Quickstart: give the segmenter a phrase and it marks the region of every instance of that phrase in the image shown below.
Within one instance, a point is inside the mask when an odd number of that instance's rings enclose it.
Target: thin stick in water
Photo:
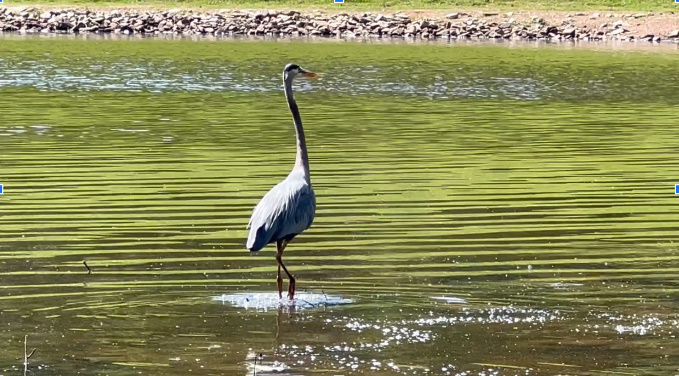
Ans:
[[[260,365],[262,364],[263,358],[263,353],[258,353],[260,354],[255,354],[254,359],[253,376],[256,376],[257,372],[257,367],[256,369],[257,363],[257,359],[260,358]]]
[[[88,275],[91,274],[92,274],[92,270],[91,269],[87,264],[86,260],[84,260],[83,263],[85,267],[86,267],[88,271]]]
[[[28,360],[33,356],[37,349],[38,348],[34,348],[30,353],[27,353],[27,335],[25,335],[24,346],[24,360],[25,358],[24,364],[26,365],[28,364]]]
[[[27,335],[25,335],[24,342],[24,375],[26,375],[28,368],[28,360],[33,356],[37,349],[35,347],[29,354],[27,350]]]

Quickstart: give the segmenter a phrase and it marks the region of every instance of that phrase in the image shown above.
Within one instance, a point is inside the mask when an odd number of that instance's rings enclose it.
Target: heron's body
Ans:
[[[247,247],[250,252],[257,252],[267,245],[273,243],[277,244],[277,254],[278,270],[277,281],[279,296],[282,297],[282,287],[281,268],[285,271],[290,281],[288,297],[293,300],[295,289],[295,279],[288,271],[282,261],[282,254],[288,242],[311,226],[315,213],[316,199],[310,181],[309,163],[301,117],[292,92],[292,80],[298,75],[313,77],[317,75],[306,71],[294,64],[287,64],[283,72],[283,78],[286,98],[293,117],[296,132],[297,144],[297,154],[294,166],[288,177],[268,191],[255,208],[248,225],[250,230],[247,242]]]
[[[272,188],[261,200],[255,208],[249,223],[250,232],[248,237],[247,248],[252,252],[260,251],[266,245],[282,240],[288,242],[311,226],[315,213],[316,199],[311,184],[300,169],[294,169],[287,178]]]

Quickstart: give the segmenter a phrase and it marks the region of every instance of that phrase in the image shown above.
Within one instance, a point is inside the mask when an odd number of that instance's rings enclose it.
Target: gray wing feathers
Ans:
[[[310,227],[313,221],[315,212],[315,196],[310,186],[305,182],[283,181],[268,192],[257,205],[254,210],[248,225],[250,231],[246,247],[251,251],[257,251],[273,241],[294,234],[298,234]]]

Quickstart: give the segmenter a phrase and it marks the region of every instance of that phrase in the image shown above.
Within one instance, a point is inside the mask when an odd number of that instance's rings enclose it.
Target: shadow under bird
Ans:
[[[284,270],[289,280],[288,299],[294,299],[295,287],[295,279],[287,269],[282,260],[283,252],[289,242],[296,236],[310,227],[313,221],[315,213],[316,199],[311,185],[308,156],[303,128],[299,110],[293,95],[292,82],[297,77],[303,77],[316,78],[317,74],[307,71],[295,64],[287,64],[283,71],[283,78],[285,94],[293,119],[296,131],[297,151],[294,167],[286,178],[267,192],[254,209],[248,225],[250,230],[247,242],[247,247],[250,252],[257,252],[267,245],[275,242],[277,247],[276,259],[278,264],[277,283],[279,298],[282,298],[283,281],[281,275],[281,268]]]

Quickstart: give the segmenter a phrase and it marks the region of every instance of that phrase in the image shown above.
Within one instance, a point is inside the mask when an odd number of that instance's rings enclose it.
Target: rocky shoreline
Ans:
[[[281,36],[318,36],[348,38],[374,37],[380,38],[443,39],[477,39],[606,41],[611,40],[679,43],[679,29],[654,32],[640,32],[641,20],[647,22],[650,17],[671,16],[670,26],[679,27],[674,14],[668,15],[648,13],[626,14],[603,13],[598,12],[565,14],[546,20],[538,15],[490,12],[480,12],[476,14],[461,12],[416,17],[405,13],[390,14],[382,13],[335,13],[259,10],[254,11],[234,10],[202,10],[180,9],[165,10],[139,9],[108,10],[79,8],[41,9],[33,7],[13,8],[0,8],[0,31],[7,33],[39,34],[44,33],[79,33],[165,35],[202,35],[223,36],[246,35]]]

